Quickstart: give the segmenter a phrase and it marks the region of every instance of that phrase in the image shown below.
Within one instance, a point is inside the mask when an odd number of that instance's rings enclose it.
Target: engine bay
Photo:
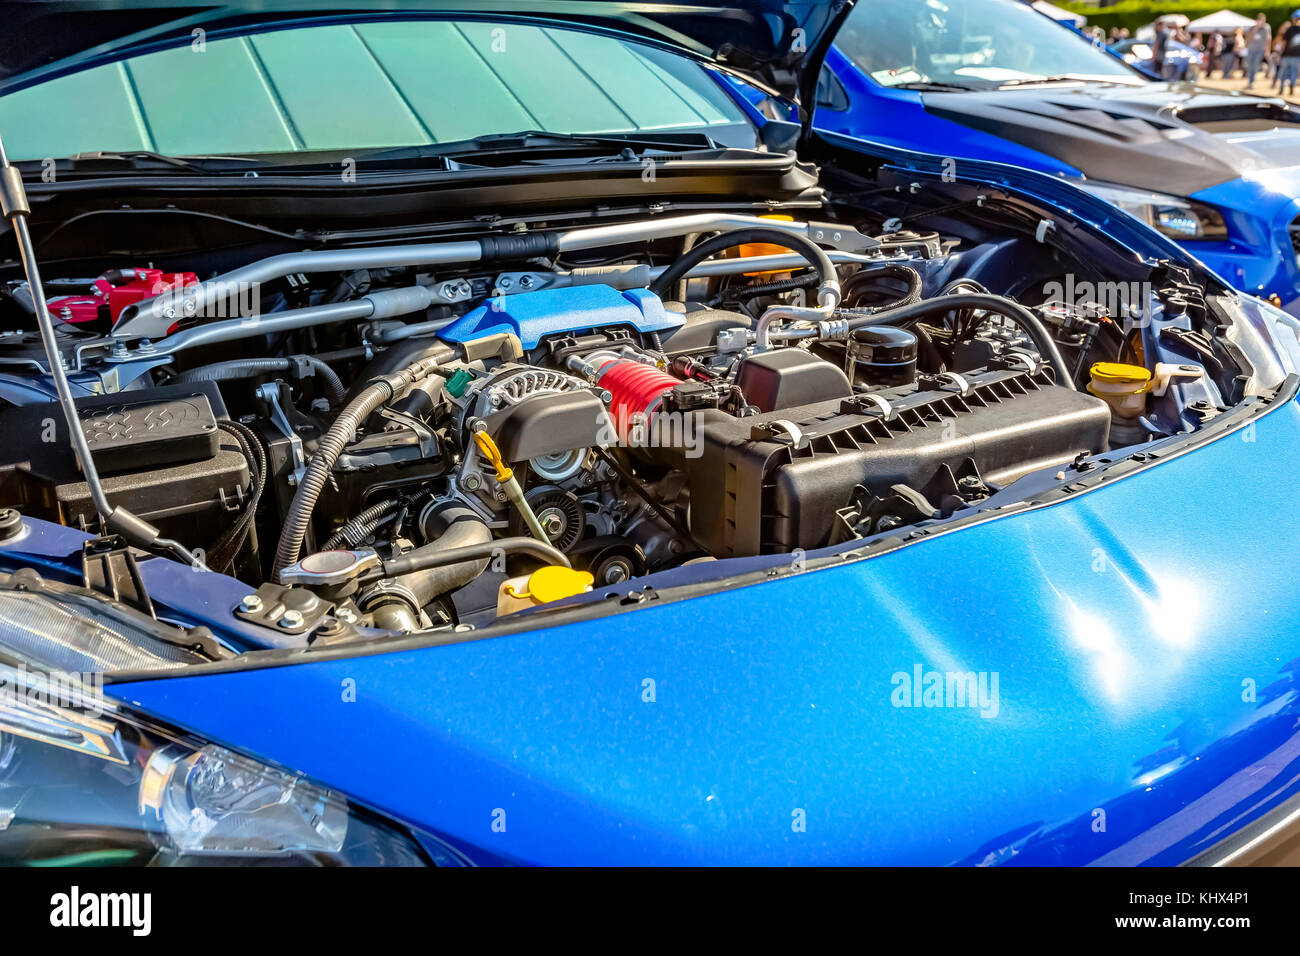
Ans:
[[[904,227],[896,217],[827,206],[808,213],[761,216],[727,211],[633,217],[592,225],[549,222],[420,242],[304,249],[257,257],[119,264],[91,278],[55,275],[43,283],[82,425],[109,497],[183,545],[198,566],[237,577],[252,589],[237,614],[286,633],[345,640],[369,628],[400,632],[471,627],[587,592],[635,589],[645,575],[694,563],[811,551],[943,520],[984,504],[1025,476],[1194,427],[1235,398],[1242,379],[1221,342],[1198,330],[1212,325],[1204,292],[1181,273],[1128,263],[1129,275],[1154,280],[1144,322],[1060,290],[1059,276],[1098,274],[1032,222],[980,230],[940,212]],[[103,531],[91,492],[65,442],[31,315],[31,290],[17,277],[4,284],[0,366],[0,429],[43,440],[12,442],[0,459],[0,505],[93,534]],[[1143,354],[1169,315],[1189,358],[1174,365]]]

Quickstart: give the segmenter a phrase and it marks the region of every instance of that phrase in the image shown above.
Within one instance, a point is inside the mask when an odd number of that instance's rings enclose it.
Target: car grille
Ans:
[[[1297,259],[1297,264],[1300,265],[1300,216],[1297,219],[1293,220],[1289,227],[1289,233],[1292,247]]]

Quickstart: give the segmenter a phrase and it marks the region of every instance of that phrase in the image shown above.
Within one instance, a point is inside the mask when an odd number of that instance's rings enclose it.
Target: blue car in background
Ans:
[[[1285,101],[1150,79],[1018,0],[930,0],[881,0],[856,7],[828,53],[815,123],[819,129],[958,159],[983,159],[1040,171],[1070,180],[1112,202],[1185,245],[1188,251],[1243,291],[1270,298],[1294,314],[1300,314],[1300,114]]]
[[[1099,53],[1086,81],[1052,80],[1004,51],[1036,23],[989,5],[982,32],[937,30],[954,14],[933,2],[380,2],[175,5],[60,1],[0,6],[7,25],[0,96],[6,255],[0,271],[0,862],[14,865],[947,864],[1113,865],[1293,861],[1300,793],[1300,605],[1295,601],[1296,474],[1300,472],[1300,320],[1228,284],[1230,261],[1254,269],[1290,207],[1273,169],[1202,186],[1253,133],[1197,130],[1158,106],[1170,93]],[[800,122],[766,119],[722,78],[759,90]],[[1226,126],[1249,100],[1188,94]],[[1051,63],[1089,50],[1050,23]],[[810,123],[824,57],[837,81]],[[1251,187],[1249,216],[1222,201]]]
[[[1186,81],[1195,81],[1199,74],[1202,58],[1202,53],[1187,45],[1170,39],[1167,47],[1165,65],[1169,80]],[[1111,49],[1127,63],[1142,71],[1155,76],[1153,52],[1150,39],[1127,39],[1116,43]]]

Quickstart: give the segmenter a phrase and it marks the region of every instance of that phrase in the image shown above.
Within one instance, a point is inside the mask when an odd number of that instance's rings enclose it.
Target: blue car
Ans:
[[[872,143],[807,122],[835,31],[864,24],[850,3],[410,3],[187,5],[76,2],[2,6],[10,37],[0,91],[0,190],[10,234],[0,282],[0,862],[27,865],[923,864],[1043,865],[1291,862],[1300,807],[1296,480],[1300,467],[1300,321],[1228,283],[1166,234],[1029,158],[1030,149],[927,114],[914,90],[883,88],[875,103],[896,105],[899,141]],[[923,121],[1001,152],[953,163],[903,146]],[[724,75],[760,90],[804,121],[769,120],[718,81]],[[957,83],[900,71],[899,83]]]
[[[1183,244],[1190,253],[1241,290],[1270,299],[1295,315],[1300,309],[1300,112],[1280,98],[1265,98],[1152,79],[1017,0],[971,0],[917,3],[906,0],[880,0],[855,8],[829,51],[815,123],[820,129],[962,160],[985,160],[1008,163],[1066,179],[1110,201]]]
[[[1168,80],[1195,81],[1199,74],[1202,56],[1200,52],[1185,44],[1170,39],[1167,47],[1165,65]],[[1127,39],[1115,44],[1111,49],[1122,57],[1124,61],[1156,78],[1165,78],[1156,73],[1152,45],[1150,39]]]

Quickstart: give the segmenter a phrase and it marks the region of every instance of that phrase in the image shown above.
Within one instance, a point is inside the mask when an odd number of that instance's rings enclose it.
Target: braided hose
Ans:
[[[380,380],[366,387],[343,409],[325,434],[307,467],[293,499],[278,544],[273,567],[273,573],[298,560],[316,502],[337,459],[358,428],[372,413],[391,399],[396,392],[387,380]]]
[[[317,550],[322,551],[334,550],[345,544],[349,548],[355,548],[387,520],[395,515],[398,507],[398,499],[390,499],[371,506],[352,517],[329,537]]]

